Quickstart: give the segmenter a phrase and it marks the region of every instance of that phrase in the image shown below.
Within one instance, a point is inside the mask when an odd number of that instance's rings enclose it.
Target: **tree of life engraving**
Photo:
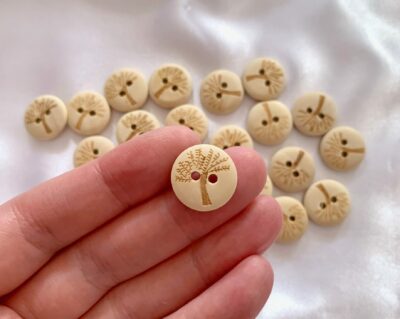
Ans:
[[[84,95],[80,95],[75,98],[70,105],[70,107],[80,114],[79,118],[75,126],[76,129],[80,130],[84,121],[87,116],[94,117],[94,116],[101,117],[105,115],[105,111],[103,104],[99,101],[98,97],[92,94],[86,94]]]
[[[197,110],[189,108],[188,109],[184,108],[179,108],[181,109],[176,109],[171,115],[172,118],[175,122],[185,126],[201,134],[206,128],[204,119],[200,115]]]
[[[249,75],[245,77],[246,81],[260,80],[264,81],[264,83],[267,89],[269,94],[275,96],[281,89],[283,85],[284,81],[284,75],[282,70],[278,66],[275,62],[268,60],[262,60],[260,68],[257,74]]]
[[[140,135],[156,128],[154,123],[150,118],[148,114],[146,114],[140,112],[138,113],[129,114],[123,118],[122,123],[124,126],[130,130],[128,137],[124,140],[127,141],[138,135]]]
[[[315,213],[317,217],[324,221],[340,220],[344,217],[349,206],[349,198],[345,192],[341,192],[336,195],[331,195],[322,183],[316,185],[318,190],[322,193],[324,197],[324,201],[320,203],[320,207]]]
[[[309,131],[318,133],[322,132],[326,132],[330,128],[331,128],[334,122],[334,118],[329,115],[322,112],[323,107],[325,100],[325,96],[320,94],[317,107],[313,109],[313,106],[308,106],[305,110],[303,109],[298,110],[298,115],[299,123],[303,126]]]
[[[174,67],[165,67],[158,71],[158,77],[162,80],[162,85],[154,94],[156,98],[160,98],[163,93],[170,89],[171,90],[178,93],[183,96],[187,94],[189,89],[188,80],[186,75],[181,69]]]
[[[283,214],[284,222],[284,227],[282,228],[282,232],[281,236],[283,239],[294,238],[298,238],[302,234],[304,230],[307,225],[304,216],[304,212],[302,208],[299,204],[295,204],[289,208],[287,213]]]
[[[300,150],[297,155],[295,161],[288,160],[285,162],[277,161],[272,167],[272,172],[277,179],[279,179],[282,184],[291,186],[294,185],[301,185],[307,181],[311,177],[305,170],[298,167],[305,155],[304,151]]]
[[[242,92],[238,90],[230,90],[227,82],[222,80],[222,74],[214,74],[208,79],[204,85],[203,96],[206,103],[210,108],[217,110],[222,110],[224,107],[224,101],[223,96],[232,96],[241,97]]]
[[[261,119],[259,124],[255,130],[255,135],[261,140],[265,139],[270,140],[281,140],[285,135],[285,134],[290,127],[289,117],[285,115],[281,116],[273,116],[268,101],[262,104],[263,109],[265,112],[265,116]]]
[[[106,85],[105,90],[106,95],[108,100],[111,100],[117,97],[125,98],[129,101],[130,105],[134,106],[138,103],[132,96],[128,90],[133,86],[135,81],[136,81],[137,77],[134,72],[126,71],[121,72],[113,75]]]
[[[247,135],[241,131],[236,129],[227,129],[223,131],[222,131],[214,141],[214,145],[215,145],[223,149],[226,149],[233,146],[240,146],[249,143],[249,139]]]
[[[76,158],[76,162],[77,166],[80,166],[90,161],[98,158],[100,154],[100,150],[99,149],[95,147],[95,142],[93,141],[85,141],[77,151]]]
[[[228,157],[221,156],[221,153],[215,153],[212,148],[205,155],[200,148],[199,148],[194,151],[189,151],[187,154],[188,160],[180,161],[176,170],[175,181],[180,182],[187,183],[199,180],[199,183],[201,194],[202,205],[206,206],[208,205],[212,205],[212,203],[207,190],[207,181],[211,183],[216,183],[218,179],[217,172],[230,171],[230,165],[226,163],[228,161]]]
[[[362,148],[353,148],[347,147],[348,141],[343,135],[344,134],[340,133],[335,133],[329,138],[327,142],[327,146],[322,151],[327,161],[331,162],[333,166],[342,169],[346,168],[347,160],[351,154],[362,154],[365,152],[365,148],[361,147]]]
[[[51,99],[47,98],[43,98],[38,100],[35,100],[28,110],[25,115],[25,124],[31,124],[35,123],[37,124],[41,124],[47,134],[51,134],[52,130],[48,124],[47,117],[51,115],[51,110],[57,107],[57,104]]]

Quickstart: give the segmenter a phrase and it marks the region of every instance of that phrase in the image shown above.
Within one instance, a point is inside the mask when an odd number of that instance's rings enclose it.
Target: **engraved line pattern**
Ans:
[[[86,141],[77,151],[76,158],[76,162],[77,166],[80,166],[90,161],[98,158],[100,153],[99,149],[95,147],[94,141]]]
[[[255,129],[254,133],[259,139],[268,141],[281,140],[285,136],[285,132],[290,128],[290,124],[289,117],[285,115],[277,117],[272,115],[270,107],[267,101],[261,105],[266,113],[266,118],[261,119],[258,125]]]
[[[241,91],[228,90],[228,83],[223,81],[221,74],[213,74],[207,81],[204,85],[203,94],[204,100],[208,107],[215,110],[220,110],[224,109],[224,101],[223,96],[234,96],[241,97],[242,93]]]
[[[205,122],[203,117],[201,115],[198,110],[190,108],[179,108],[174,110],[171,114],[171,116],[175,123],[186,126],[187,127],[199,133],[200,134],[202,134],[206,128]]]
[[[148,114],[146,114],[139,112],[141,113],[136,113],[130,114],[124,117],[123,121],[122,119],[122,124],[127,128],[131,130],[131,131],[125,141],[127,141],[138,135],[140,135],[156,128],[156,126]]]
[[[156,98],[160,98],[163,93],[170,89],[173,91],[178,93],[183,96],[187,94],[189,89],[188,81],[187,77],[183,71],[178,68],[174,67],[165,67],[158,71],[158,76],[161,80],[163,84],[154,94]]]
[[[132,96],[128,90],[134,83],[138,79],[135,73],[127,71],[123,71],[116,74],[112,75],[111,79],[107,83],[105,89],[105,94],[108,100],[111,100],[118,97],[125,97],[132,106],[136,106],[137,102]]]
[[[307,225],[306,220],[304,217],[304,210],[299,204],[295,204],[289,208],[287,213],[283,214],[284,221],[281,235],[279,236],[284,240],[288,240],[298,238],[304,231]]]
[[[105,107],[100,99],[96,95],[92,94],[84,94],[78,96],[70,103],[70,107],[80,114],[80,116],[75,126],[76,129],[80,130],[84,121],[88,116],[93,117],[95,116],[100,117],[104,117],[106,112]]]
[[[310,177],[309,173],[303,169],[299,169],[298,167],[305,154],[304,151],[299,151],[295,161],[294,162],[290,161],[286,161],[285,163],[278,161],[272,166],[271,173],[284,185],[292,186],[297,185],[301,185],[308,181]]]
[[[56,102],[49,98],[42,98],[35,100],[29,108],[25,115],[25,124],[32,124],[34,123],[41,124],[47,134],[51,134],[52,130],[48,123],[47,117],[51,115],[51,110],[57,107]]]
[[[243,132],[237,129],[224,129],[218,136],[214,141],[214,145],[220,148],[225,149],[234,146],[238,146],[246,144],[250,142],[248,136]]]
[[[320,95],[317,107],[315,110],[310,106],[305,109],[299,109],[297,113],[297,117],[301,126],[306,127],[308,131],[318,133],[324,132],[331,128],[334,122],[334,118],[329,115],[322,112],[323,107],[325,100],[325,96]]]
[[[326,189],[324,185],[321,183],[316,186],[319,191],[323,194],[325,201],[321,203],[319,208],[315,214],[318,219],[326,223],[342,219],[346,215],[346,211],[350,204],[348,196],[345,192],[339,192],[336,196],[332,196]]]
[[[269,94],[273,96],[276,96],[282,88],[284,83],[284,78],[283,80],[284,75],[282,71],[275,62],[268,60],[262,60],[260,70],[259,68],[258,74],[255,74],[246,76],[246,81],[260,80],[264,81]]]

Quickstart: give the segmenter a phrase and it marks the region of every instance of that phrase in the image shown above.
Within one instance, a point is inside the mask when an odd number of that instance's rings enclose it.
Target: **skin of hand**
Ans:
[[[182,205],[171,190],[170,171],[175,158],[186,148],[200,142],[194,132],[181,126],[172,126],[149,132],[121,145],[101,158],[40,185],[0,206],[0,318],[5,319],[65,319],[69,318],[100,319],[141,318],[240,319],[255,318],[265,303],[272,289],[273,273],[270,264],[259,255],[272,244],[280,229],[282,220],[280,208],[272,197],[258,196],[265,182],[266,172],[264,161],[253,149],[236,147],[227,150],[237,167],[238,183],[235,193],[227,204],[213,212],[196,212]]]

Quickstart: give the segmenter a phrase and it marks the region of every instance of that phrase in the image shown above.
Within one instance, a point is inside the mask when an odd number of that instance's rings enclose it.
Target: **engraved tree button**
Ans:
[[[216,70],[207,75],[202,82],[200,90],[200,96],[202,105],[209,111],[216,114],[227,114],[236,110],[242,102],[244,95],[243,88],[239,76],[232,72],[227,70]]]
[[[72,98],[67,107],[68,109],[68,123],[71,129],[81,135],[92,135],[101,133],[106,128],[109,123],[111,114],[109,105],[104,97],[98,93],[89,91],[84,91],[77,94]]]
[[[222,149],[226,149],[230,147],[239,146],[249,147],[252,148],[253,146],[253,142],[250,136],[247,131],[240,127],[235,125],[227,125],[221,127],[214,135],[211,140],[211,144],[216,146]]]
[[[55,96],[49,95],[43,95],[36,98],[28,107],[26,111],[24,120],[27,131],[34,137],[40,140],[49,140],[58,136],[64,129],[66,125],[68,116],[66,107],[62,100]]]
[[[146,111],[142,110],[138,110],[127,113],[121,117],[117,124],[116,133],[116,137],[119,144],[127,141],[137,136],[160,127],[160,123],[154,115]]]
[[[233,195],[237,185],[237,173],[235,165],[229,155],[222,150],[212,145],[204,144],[199,144],[191,147],[182,152],[177,158],[173,165],[171,173],[171,181],[173,189],[177,197],[183,204],[192,209],[198,211],[212,211],[226,204]]]
[[[276,242],[281,243],[289,243],[298,240],[302,237],[306,230],[308,225],[308,218],[306,210],[302,204],[297,200],[293,198],[285,196],[275,198],[282,210],[283,216],[283,222],[281,230],[277,237]]]
[[[272,196],[273,190],[273,185],[270,177],[267,175],[266,183],[265,184],[263,188],[263,189],[260,194],[265,195]]]
[[[343,126],[334,128],[325,135],[321,141],[320,148],[320,155],[327,166],[338,171],[347,171],[356,168],[361,163],[364,158],[366,150],[364,140],[361,134],[356,130],[350,127]]]
[[[96,159],[110,151],[114,148],[114,144],[108,139],[102,136],[92,136],[84,139],[79,143],[74,153],[74,167],[78,167],[88,162]]]
[[[278,98],[284,89],[286,84],[286,82],[283,67],[276,60],[268,58],[258,58],[251,61],[246,67],[242,78],[244,87],[248,95],[254,99],[259,101],[272,100]]]
[[[347,216],[351,207],[351,202],[349,193],[346,187],[337,181],[331,180],[322,180],[313,184],[307,191],[304,197],[304,205],[311,220],[317,224],[323,226],[332,226],[341,223]]]
[[[165,64],[156,70],[152,75],[149,82],[149,92],[152,99],[156,104],[164,108],[173,108],[188,102],[192,93],[192,80],[188,71],[181,66],[174,64]]]
[[[106,81],[104,89],[105,96],[110,106],[117,111],[124,112],[132,111],[143,106],[147,99],[148,95],[148,86],[143,74],[133,69],[126,68],[115,71]]]
[[[336,106],[332,98],[324,93],[316,92],[311,92],[302,96],[295,101],[292,111],[294,124],[297,129],[302,133],[309,136],[319,136],[323,135],[332,128],[336,121]]]
[[[200,136],[201,140],[204,140],[207,134],[208,130],[208,120],[203,111],[194,105],[186,104],[187,105],[182,105],[171,110],[168,114],[165,120],[165,125],[181,125],[185,126],[189,128],[195,132]]]
[[[289,135],[292,129],[292,116],[288,108],[282,103],[278,101],[264,101],[266,102],[261,102],[252,107],[248,115],[247,126],[250,135],[258,142],[265,145],[274,145],[282,143]]]
[[[313,181],[315,173],[315,164],[310,154],[303,149],[298,147],[287,147],[280,150],[272,157],[269,174],[275,186],[286,192],[298,192],[306,189]]]

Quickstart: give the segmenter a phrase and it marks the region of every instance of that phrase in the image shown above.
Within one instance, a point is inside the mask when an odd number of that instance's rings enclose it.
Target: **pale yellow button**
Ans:
[[[62,100],[55,96],[49,95],[43,95],[36,98],[28,107],[25,113],[25,126],[28,132],[34,137],[40,140],[49,140],[58,136],[64,129],[66,125],[68,116],[66,107]]]
[[[306,210],[302,204],[297,200],[293,198],[285,196],[275,198],[280,206],[282,210],[283,216],[283,221],[281,230],[277,237],[276,242],[281,243],[289,243],[298,240],[302,237],[306,230],[308,225],[308,218]]]
[[[336,113],[336,106],[332,98],[324,93],[318,92],[311,92],[302,96],[295,101],[292,111],[294,124],[297,129],[302,133],[309,136],[319,136],[323,135],[332,128],[336,121],[337,114]]]
[[[253,147],[253,143],[251,138],[247,131],[240,127],[235,125],[227,125],[221,127],[214,135],[211,140],[211,144],[223,149],[226,149],[230,147],[236,146]]]
[[[238,75],[228,70],[216,70],[207,75],[201,84],[200,95],[202,105],[209,111],[216,114],[225,114],[233,112],[239,107],[242,102],[244,94],[242,84]]]
[[[78,167],[88,162],[96,159],[110,151],[114,148],[114,144],[108,139],[102,136],[92,136],[84,139],[79,143],[75,151],[74,156],[74,167]]]
[[[256,100],[262,101],[275,99],[278,98],[284,89],[286,84],[284,70],[278,61],[268,58],[258,58],[249,62],[243,74],[243,84],[247,94]]]
[[[188,71],[181,66],[174,64],[165,64],[156,70],[152,75],[149,82],[149,92],[152,99],[159,106],[166,108],[172,108],[187,103],[190,99],[192,92],[192,80]]]
[[[201,140],[204,140],[207,134],[208,130],[208,120],[203,111],[202,111],[197,107],[193,105],[187,104],[185,105],[179,106],[171,110],[168,114],[165,120],[165,125],[183,125],[189,128],[194,131],[200,136]]]
[[[307,191],[304,198],[304,205],[311,220],[317,224],[324,226],[332,226],[341,223],[347,216],[351,207],[351,202],[349,193],[346,187],[337,181],[331,180],[322,180],[313,184]]]
[[[264,186],[262,191],[261,192],[262,195],[265,195],[272,196],[273,190],[273,185],[270,177],[268,175],[266,181],[266,182]]]
[[[183,204],[192,209],[198,211],[212,211],[226,204],[233,195],[237,185],[237,173],[235,165],[229,155],[222,150],[212,145],[206,144],[199,144],[191,147],[182,152],[177,158],[173,165],[171,173],[171,181],[173,189],[177,197]]]
[[[160,127],[160,123],[154,115],[146,111],[142,110],[138,110],[127,113],[121,117],[117,124],[116,132],[116,136],[118,143],[122,143],[127,141],[138,135],[142,134]]]
[[[98,93],[89,91],[83,91],[75,95],[71,100],[67,106],[68,110],[68,124],[74,131],[81,135],[92,135],[100,133],[106,128],[109,123],[111,114],[109,105],[104,97]]]
[[[314,161],[310,154],[302,148],[296,147],[285,147],[274,154],[272,158],[269,173],[274,185],[286,192],[298,192],[306,189],[313,181],[315,173],[315,166]]]
[[[359,165],[364,158],[366,150],[364,140],[361,134],[356,130],[350,127],[343,126],[334,128],[325,135],[321,141],[320,148],[320,153],[323,160],[328,167],[338,171],[345,171],[353,169]]]
[[[247,127],[250,134],[257,142],[266,145],[274,145],[282,143],[289,135],[292,129],[292,116],[288,108],[282,103],[278,101],[269,101],[267,102],[261,102],[252,107],[248,115],[247,122]]]
[[[148,96],[148,86],[143,74],[133,69],[126,68],[115,71],[107,80],[104,89],[105,96],[110,106],[114,109],[121,112],[128,112],[142,107],[146,101]]]

